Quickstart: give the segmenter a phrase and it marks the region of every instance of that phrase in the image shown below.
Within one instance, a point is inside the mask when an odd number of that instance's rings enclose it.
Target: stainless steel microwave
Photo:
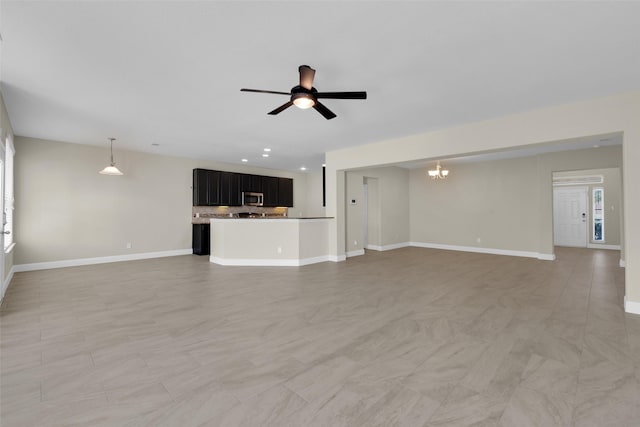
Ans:
[[[242,205],[247,206],[263,206],[264,198],[263,193],[251,192],[242,192]]]

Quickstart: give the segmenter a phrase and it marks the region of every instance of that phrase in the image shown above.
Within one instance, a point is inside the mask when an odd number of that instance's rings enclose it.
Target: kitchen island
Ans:
[[[333,218],[322,217],[304,218],[281,217],[277,218],[210,218],[211,245],[210,262],[222,265],[249,266],[299,266],[330,261],[328,239],[329,225]]]

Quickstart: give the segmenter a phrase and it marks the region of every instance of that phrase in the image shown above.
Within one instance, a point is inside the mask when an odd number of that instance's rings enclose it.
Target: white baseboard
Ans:
[[[597,243],[587,243],[587,248],[594,249],[618,250],[621,250],[621,246],[619,245],[595,244]]]
[[[0,301],[1,303],[3,299],[6,291],[7,290],[10,283],[16,270],[14,265],[12,266],[6,279],[3,281],[0,296]]]
[[[350,251],[346,253],[346,257],[348,258],[351,257],[364,255],[365,253],[364,249],[357,249],[359,250]]]
[[[329,261],[336,262],[342,262],[346,261],[346,255],[329,255]]]
[[[188,249],[184,249],[156,252],[138,253],[132,254],[90,258],[75,259],[56,261],[24,264],[14,265],[14,272],[22,272],[49,269],[107,263],[157,258],[192,254],[192,248]]]
[[[626,264],[625,260],[621,259],[619,261],[619,266],[623,268],[627,267],[626,266]]]
[[[393,244],[380,246],[378,245],[367,245],[367,249],[378,251],[384,251],[397,249],[405,247],[409,247],[411,245],[410,242],[401,242],[403,243],[399,243]]]
[[[435,249],[459,251],[500,255],[535,258],[542,260],[555,260],[555,254],[542,254],[537,252],[523,251],[509,250],[489,248],[452,245],[420,242],[410,242],[409,245],[414,247],[418,247]]]
[[[209,258],[212,263],[225,266],[274,266],[278,267],[287,266],[303,266],[323,262],[332,261],[328,255],[324,256],[314,257],[302,259],[231,259],[212,256]]]
[[[624,306],[625,312],[633,314],[637,314],[640,315],[640,302],[636,302],[627,300],[626,295],[624,298]]]

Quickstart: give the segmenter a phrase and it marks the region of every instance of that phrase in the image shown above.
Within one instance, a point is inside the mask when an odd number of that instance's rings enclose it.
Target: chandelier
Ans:
[[[446,169],[442,169],[442,168],[439,161],[438,160],[437,165],[435,170],[428,170],[428,175],[433,179],[444,179],[448,176],[449,172],[450,171]]]

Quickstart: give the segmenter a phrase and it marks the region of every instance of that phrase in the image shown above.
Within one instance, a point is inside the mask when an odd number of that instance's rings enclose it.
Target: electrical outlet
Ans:
[[[481,238],[479,237],[476,239],[477,243],[481,243]]]
[[[126,244],[126,248],[129,249],[133,248],[132,247],[132,243],[131,242],[127,242]]]
[[[354,240],[354,246],[357,246],[358,243],[357,240]]]
[[[277,253],[280,254],[282,253],[282,248],[283,247],[279,246],[277,248]]]

